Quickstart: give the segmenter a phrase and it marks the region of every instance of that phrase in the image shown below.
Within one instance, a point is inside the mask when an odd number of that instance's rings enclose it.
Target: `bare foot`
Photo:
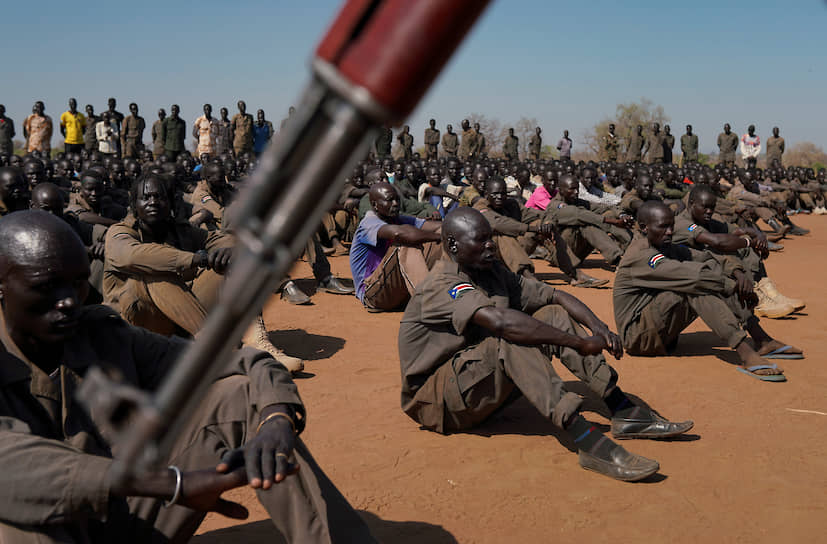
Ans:
[[[765,355],[771,352],[784,347],[788,345],[784,343],[776,340],[771,340],[766,342],[758,347],[758,355]],[[803,354],[803,350],[794,346],[790,346],[789,348],[784,351],[784,353],[789,355],[796,354]]]
[[[742,342],[735,348],[742,362],[740,366],[746,370],[750,367],[757,366],[772,366],[773,362],[764,359],[757,353],[745,342]],[[754,370],[749,372],[758,375],[780,375],[784,373],[783,369],[777,367]]]

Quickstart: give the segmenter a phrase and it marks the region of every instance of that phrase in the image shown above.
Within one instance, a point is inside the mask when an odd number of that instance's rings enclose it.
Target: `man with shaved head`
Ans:
[[[186,340],[163,337],[125,323],[111,309],[101,306],[82,306],[90,270],[83,244],[66,221],[40,210],[18,212],[0,219],[0,390],[0,460],[5,468],[0,475],[0,542],[152,542],[187,541],[209,510],[239,519],[248,516],[243,506],[219,498],[223,491],[250,484],[282,535],[295,542],[374,542],[362,520],[318,467],[297,435],[304,429],[305,410],[287,371],[265,353],[248,348],[237,352],[221,376],[204,395],[203,405],[182,428],[165,468],[143,474],[128,483],[115,485],[111,476],[112,453],[118,446],[111,442],[112,432],[97,414],[88,414],[74,398],[89,368],[97,367],[119,376],[129,386],[154,391],[187,346]]]
[[[615,279],[613,295],[615,319],[626,351],[636,355],[665,355],[675,350],[681,332],[699,317],[738,354],[741,362],[737,370],[764,381],[786,381],[782,370],[764,358],[804,358],[801,350],[772,339],[761,327],[751,308],[758,302],[751,281],[739,260],[721,258],[708,251],[699,251],[672,243],[675,222],[673,212],[662,202],[649,201],[639,206],[637,218],[642,235],[636,237],[621,260]],[[748,333],[754,341],[757,351],[746,342]]]
[[[439,245],[440,236],[439,232],[440,222],[426,220],[400,214],[400,196],[391,184],[381,181],[370,186],[369,196],[371,207],[357,227],[350,250],[350,264],[356,295],[368,311],[375,312],[394,310],[406,303],[418,284],[422,281],[430,268],[441,256]],[[374,170],[368,173],[368,178],[374,178],[379,174]]]
[[[55,185],[47,182],[39,184],[33,189],[31,199],[31,209],[36,209],[48,212],[66,221],[80,238],[87,250],[87,255],[90,262],[90,274],[89,279],[90,291],[83,303],[99,303],[103,301],[102,294],[103,264],[107,226],[87,223],[78,219],[76,215],[64,213],[65,200],[63,191]]]
[[[23,210],[29,207],[30,192],[28,184],[23,174],[22,170],[14,166],[0,167],[0,217],[14,211]]]
[[[637,481],[657,472],[659,463],[630,453],[618,446],[579,415],[582,397],[568,390],[550,363],[553,355],[606,402],[612,416],[612,433],[618,438],[661,438],[680,434],[692,428],[692,422],[674,423],[661,419],[647,408],[635,404],[617,385],[618,375],[601,354],[605,350],[620,359],[623,352],[619,338],[578,299],[539,281],[511,273],[497,257],[491,227],[479,211],[461,207],[447,216],[442,229],[443,250],[450,258],[437,263],[419,287],[407,307],[398,333],[402,376],[402,409],[413,419],[428,429],[447,434],[476,427],[518,393],[524,395],[552,423],[567,430],[579,449],[579,460],[582,467],[620,480]]]

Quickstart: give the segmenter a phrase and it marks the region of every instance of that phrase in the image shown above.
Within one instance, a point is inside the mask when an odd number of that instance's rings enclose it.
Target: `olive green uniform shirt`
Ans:
[[[98,145],[96,131],[95,126],[96,128],[97,123],[101,121],[101,118],[97,116],[92,116],[87,119],[87,124],[84,133],[84,146],[88,151],[98,150],[99,146]]]
[[[162,127],[162,121],[159,119],[153,123],[151,130],[151,135],[153,147],[153,153],[156,158],[163,153],[164,149],[164,143]]]
[[[450,133],[446,132],[442,138],[442,144],[443,152],[447,155],[456,157],[459,144],[458,134],[452,132]]]
[[[145,121],[143,117],[134,117],[130,115],[123,120],[122,135],[125,140],[132,140],[137,144],[141,144],[144,130],[145,130]]]
[[[192,281],[198,271],[191,266],[194,253],[200,250],[210,251],[217,248],[234,247],[235,239],[230,235],[219,232],[209,232],[203,229],[193,227],[185,221],[172,223],[166,239],[162,242],[144,242],[144,237],[134,217],[130,215],[122,222],[110,227],[106,236],[103,286],[104,303],[118,309],[123,302],[121,298],[129,288],[126,282],[131,278],[161,278],[171,275],[183,281]]]
[[[463,131],[458,154],[461,159],[465,160],[474,156],[475,150],[477,149],[478,135],[473,129],[470,128]]]
[[[528,148],[531,158],[535,159],[539,159],[542,147],[542,137],[535,132],[531,137],[528,144]]]
[[[111,483],[107,476],[112,463],[113,437],[97,414],[90,415],[74,400],[88,370],[95,367],[119,374],[124,383],[154,392],[188,346],[188,342],[179,338],[167,338],[127,324],[111,309],[103,306],[88,306],[81,309],[79,329],[66,343],[53,375],[49,376],[25,356],[8,334],[4,316],[0,315],[0,454],[4,469],[0,478],[0,510],[3,522],[23,526],[64,526],[81,542],[90,542],[89,519],[128,527],[129,523],[126,501],[110,495]],[[260,407],[283,403],[293,404],[303,417],[304,410],[296,387],[286,370],[265,353],[248,348],[237,352],[220,376],[249,375],[251,401]]]
[[[684,164],[690,161],[698,161],[698,135],[693,133],[692,135],[685,134],[681,136],[681,148]]]
[[[424,142],[426,146],[426,150],[429,156],[436,156],[438,150],[438,146],[440,141],[440,131],[437,129],[432,129],[429,127],[425,129],[424,136]]]
[[[624,339],[628,326],[639,319],[643,310],[655,297],[661,291],[671,291],[688,294],[719,294],[729,297],[734,291],[737,282],[729,276],[739,266],[732,266],[732,261],[726,261],[723,265],[712,252],[695,250],[674,243],[666,250],[662,251],[651,246],[646,238],[637,234],[625,252],[618,266],[614,282],[613,295],[614,314],[619,335]]]
[[[393,134],[391,129],[386,127],[381,127],[379,133],[374,142],[375,146],[376,156],[381,159],[391,156],[391,150],[393,138]]]
[[[651,132],[647,141],[648,148],[647,151],[648,158],[650,163],[663,163],[664,150],[663,147],[665,138],[664,137],[664,132],[661,131],[657,133]]]
[[[182,152],[185,148],[186,125],[184,120],[179,117],[177,119],[170,116],[164,119],[162,126],[162,132],[164,144],[164,150],[172,152]]]
[[[246,114],[236,113],[231,120],[233,135],[233,147],[237,154],[253,150],[253,141],[254,137],[253,130],[254,120],[252,114]]]
[[[663,147],[663,162],[668,164],[672,163],[673,159],[673,150],[675,142],[675,138],[673,134],[664,134]]]
[[[414,140],[413,136],[409,133],[401,133],[398,137],[403,154],[403,158],[406,160],[410,160],[413,155],[413,149]]]
[[[774,136],[767,139],[767,167],[772,164],[773,160],[777,159],[781,164],[782,160],[782,156],[785,150],[785,140],[781,137],[774,137]]]
[[[226,185],[224,190],[219,193],[215,193],[210,187],[206,180],[200,180],[196,186],[192,194],[192,215],[198,214],[202,210],[208,210],[213,216],[212,222],[217,229],[222,227],[223,218],[226,207],[231,203],[235,195],[235,191],[230,185]]]
[[[603,145],[606,153],[607,160],[612,161],[616,161],[618,158],[618,152],[620,143],[619,138],[615,135],[607,133],[604,137]]]
[[[503,144],[503,153],[507,159],[512,160],[517,160],[518,158],[519,139],[517,136],[509,135],[507,135]]]
[[[530,314],[553,301],[555,289],[542,282],[521,277],[511,272],[499,261],[478,283],[460,270],[457,264],[449,260],[439,260],[415,291],[401,319],[398,341],[402,381],[401,405],[404,412],[416,421],[438,432],[444,432],[445,397],[451,398],[450,392],[438,391],[438,384],[428,380],[442,366],[450,363],[459,352],[492,336],[491,332],[473,323],[473,315],[482,307],[510,308]]]
[[[13,137],[15,134],[15,129],[13,120],[4,116],[0,118],[0,154],[6,154],[11,155],[13,152]]]
[[[727,136],[726,132],[721,132],[718,137],[717,144],[719,148],[721,161],[734,162],[735,160],[735,154],[739,141],[739,137],[734,132],[730,132]]]
[[[638,134],[635,130],[630,136],[626,159],[628,162],[633,161],[640,161],[642,158],[642,151],[646,143],[646,137],[642,134]]]

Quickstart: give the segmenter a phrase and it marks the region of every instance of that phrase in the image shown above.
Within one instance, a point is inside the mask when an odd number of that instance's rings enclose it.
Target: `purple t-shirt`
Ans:
[[[365,289],[364,280],[371,276],[383,259],[390,244],[388,240],[378,238],[378,231],[388,223],[380,218],[372,210],[367,212],[357,227],[350,249],[350,264],[352,276],[356,290],[355,294],[359,300],[363,301]],[[405,225],[412,225],[420,229],[426,220],[404,215],[399,215],[396,224]]]

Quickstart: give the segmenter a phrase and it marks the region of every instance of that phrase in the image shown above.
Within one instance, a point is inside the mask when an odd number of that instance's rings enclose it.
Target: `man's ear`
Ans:
[[[450,253],[455,254],[456,254],[458,249],[456,241],[454,237],[450,235],[447,238],[447,247]]]

